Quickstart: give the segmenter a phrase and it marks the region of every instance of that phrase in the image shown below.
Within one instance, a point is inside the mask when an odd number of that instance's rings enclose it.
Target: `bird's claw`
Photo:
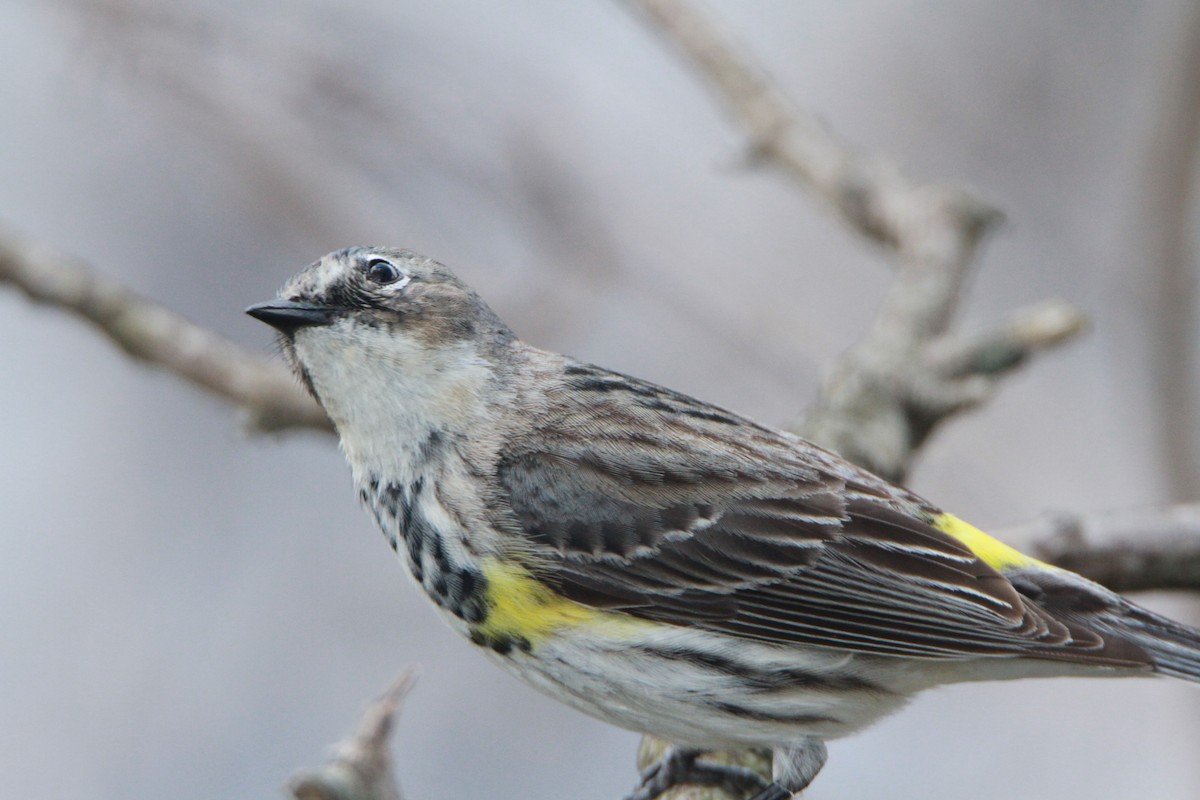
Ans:
[[[747,793],[752,790],[763,791],[769,784],[753,770],[735,765],[717,764],[699,761],[700,751],[671,747],[662,758],[642,771],[640,785],[624,800],[653,800],[674,786],[686,784],[697,784],[711,786],[726,786],[740,793]]]

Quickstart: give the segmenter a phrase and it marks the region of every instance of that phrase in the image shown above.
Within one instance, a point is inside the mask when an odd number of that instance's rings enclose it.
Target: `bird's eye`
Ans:
[[[376,284],[382,286],[393,284],[400,280],[403,276],[400,270],[387,260],[381,259],[374,259],[367,264],[366,271],[366,275],[367,279]]]

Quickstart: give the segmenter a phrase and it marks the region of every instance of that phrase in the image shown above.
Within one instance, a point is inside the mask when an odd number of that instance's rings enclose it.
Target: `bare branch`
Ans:
[[[1034,354],[1067,342],[1088,328],[1085,316],[1067,304],[1052,302],[1020,312],[993,330],[978,334],[946,334],[924,337],[908,343],[886,334],[882,323],[868,337],[844,354],[824,384],[820,400],[794,428],[798,432],[895,481],[903,481],[915,455],[936,427],[949,417],[975,407],[991,399],[1003,378]]]
[[[1119,592],[1171,589],[1200,590],[1200,504],[1184,504],[1165,508],[1135,509],[1095,514],[1056,513],[1005,532],[1007,538],[1014,541],[1033,541],[1033,551],[1039,558],[1083,575]]]
[[[1009,321],[981,334],[937,333],[906,341],[882,316],[868,336],[844,354],[825,381],[819,400],[792,429],[893,481],[903,482],[917,452],[937,426],[953,415],[973,408],[991,399],[1005,376],[1026,362],[1030,356],[1068,341],[1087,329],[1086,317],[1066,304],[1054,302],[1019,312]],[[894,284],[891,292],[902,294],[907,290]]]
[[[395,717],[416,680],[417,670],[410,666],[400,674],[385,693],[368,707],[363,715],[357,732],[336,747],[332,761],[321,768],[300,771],[288,781],[288,788],[297,800],[402,800],[393,772],[389,748]]]
[[[953,336],[941,341],[931,342],[928,349],[928,361],[933,367],[946,376],[988,375],[999,376],[1020,365],[1030,356],[1063,343],[1085,331],[1088,326],[1088,319],[1072,306],[1056,301],[1050,301],[1040,305],[1024,309],[993,330],[979,334]]]
[[[83,262],[27,238],[4,226],[0,226],[0,283],[9,283],[33,301],[68,311],[88,321],[132,357],[175,373],[193,384],[240,407],[245,413],[250,431],[271,432],[303,427],[332,433],[332,426],[321,408],[299,388],[292,376],[282,368],[165,308],[137,294],[118,281],[101,274]]]
[[[831,207],[851,229],[896,253],[900,265],[872,326],[861,341],[845,353],[826,380],[817,403],[793,429],[888,478],[902,482],[917,450],[943,420],[990,398],[1000,378],[1032,354],[1069,339],[1083,328],[1081,315],[1061,305],[985,335],[959,340],[948,332],[981,237],[1001,218],[999,212],[961,189],[949,186],[912,184],[893,163],[851,148],[821,123],[789,102],[746,57],[747,49],[730,41],[695,7],[684,0],[625,0],[694,67],[736,122],[747,131],[757,158],[778,168]]]
[[[747,49],[734,43],[706,18],[705,14],[683,0],[624,0],[641,14],[654,31],[679,49],[691,66],[695,67],[736,122],[748,131],[754,157],[772,163],[810,189],[818,197],[830,205],[854,230],[886,246],[906,251],[920,241],[926,250],[957,249],[956,241],[937,237],[937,227],[957,230],[981,228],[999,217],[995,210],[952,187],[913,187],[890,162],[852,150],[815,117],[794,107],[746,57]],[[939,217],[953,218],[949,225]]]

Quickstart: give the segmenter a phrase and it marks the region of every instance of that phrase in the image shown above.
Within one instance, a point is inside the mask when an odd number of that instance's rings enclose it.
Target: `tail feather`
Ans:
[[[1119,616],[1107,617],[1099,624],[1092,624],[1104,633],[1121,638],[1142,648],[1153,659],[1156,672],[1173,677],[1200,683],[1200,631],[1173,621],[1132,604],[1128,604]]]
[[[1005,575],[1023,597],[1071,628],[1081,628],[1103,637],[1103,646],[1096,654],[1100,658],[1095,663],[1126,661],[1131,666],[1152,666],[1156,673],[1200,683],[1200,631],[1149,611],[1100,585],[1068,571],[1043,566],[1035,569],[1018,570]],[[1055,651],[1052,657],[1063,658],[1062,651]]]

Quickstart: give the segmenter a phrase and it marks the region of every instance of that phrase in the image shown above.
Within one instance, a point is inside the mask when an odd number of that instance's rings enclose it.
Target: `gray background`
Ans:
[[[454,265],[527,340],[670,385],[771,422],[789,419],[811,400],[823,369],[863,330],[889,277],[888,262],[775,174],[739,168],[741,141],[690,74],[614,2],[305,2],[49,3],[7,0],[0,18],[0,217],[95,264],[166,304],[250,347],[270,352],[268,331],[240,313],[322,252],[353,243],[405,244]],[[632,786],[635,736],[581,716],[514,682],[439,625],[359,508],[334,442],[315,435],[244,439],[229,408],[163,374],[129,362],[81,324],[0,291],[0,487],[0,771],[6,796],[45,798],[271,798],[294,767],[319,762],[371,697],[407,662],[425,667],[398,731],[398,769],[412,798],[616,798]],[[1049,296],[1072,301],[1094,317],[1093,334],[1009,381],[996,404],[945,429],[920,460],[913,487],[985,528],[1018,523],[1049,509],[1100,510],[1171,500],[1158,429],[1164,411],[1153,387],[1156,266],[1138,259],[1145,236],[1137,187],[1152,131],[1157,65],[1184,3],[798,2],[714,2],[714,10],[792,95],[858,145],[891,155],[918,179],[966,183],[1007,211],[1010,221],[987,247],[963,317],[970,329]],[[835,745],[813,798],[1193,798],[1200,789],[1200,692],[1161,681],[1061,681],[963,686],[932,692],[875,729]],[[1151,596],[1145,602],[1198,623],[1200,610],[1190,599]]]

